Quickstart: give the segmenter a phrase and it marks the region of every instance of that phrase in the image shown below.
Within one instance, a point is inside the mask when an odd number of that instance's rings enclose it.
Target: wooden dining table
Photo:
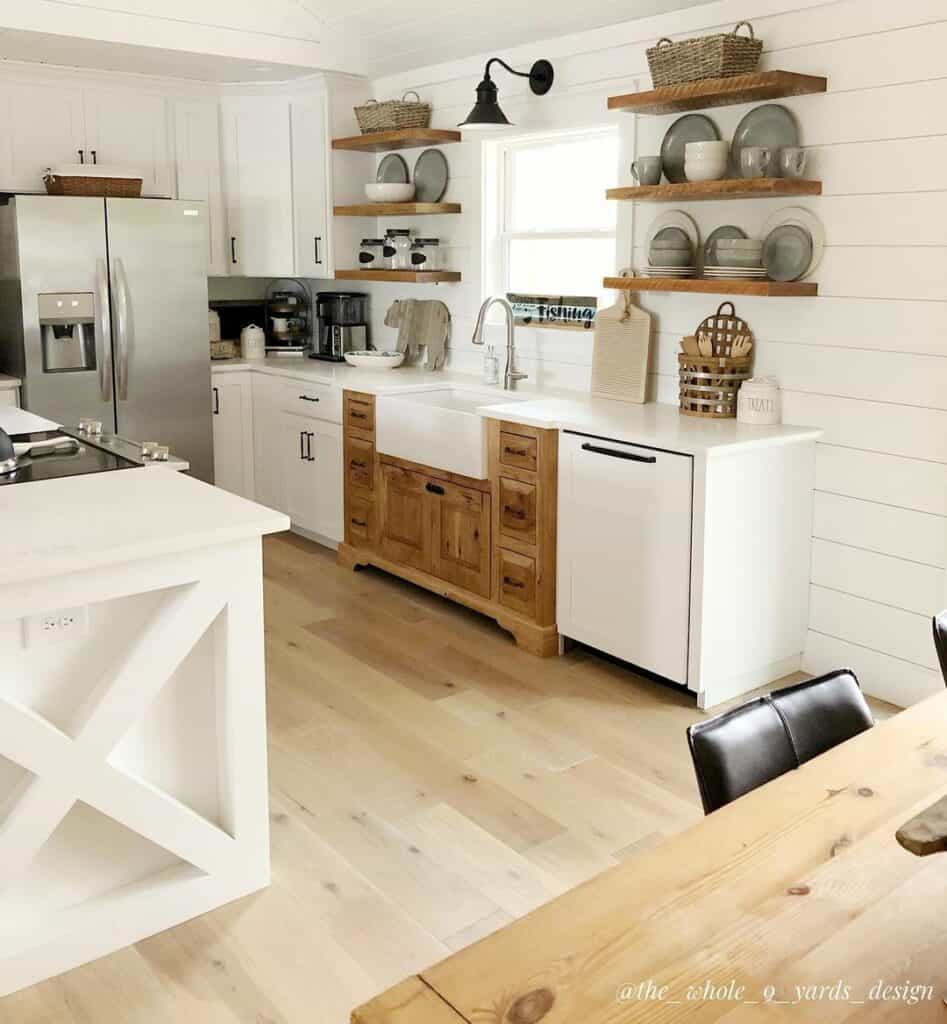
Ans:
[[[728,1022],[947,1021],[947,853],[919,859],[894,839],[900,825],[947,793],[947,691],[922,702],[712,814],[687,831],[594,878],[487,937],[397,985],[352,1012],[354,1024],[623,1024],[629,1022],[723,1021]]]

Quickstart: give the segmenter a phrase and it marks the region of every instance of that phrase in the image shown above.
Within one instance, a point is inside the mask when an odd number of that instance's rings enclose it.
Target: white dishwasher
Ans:
[[[693,457],[564,431],[559,443],[559,474],[557,614],[559,632],[680,684],[687,684],[691,559]]]

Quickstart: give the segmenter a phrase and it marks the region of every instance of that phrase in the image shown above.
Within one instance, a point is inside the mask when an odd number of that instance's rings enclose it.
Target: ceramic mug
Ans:
[[[769,147],[761,146],[752,146],[742,148],[740,163],[741,174],[745,178],[761,178],[769,176],[772,169],[773,159],[773,152]]]
[[[637,184],[642,186],[659,184],[662,172],[662,161],[660,156],[644,156],[636,159],[631,165],[631,174]]]
[[[807,161],[807,151],[800,147],[784,147],[779,153],[779,171],[782,176],[788,178],[802,178],[805,172]]]

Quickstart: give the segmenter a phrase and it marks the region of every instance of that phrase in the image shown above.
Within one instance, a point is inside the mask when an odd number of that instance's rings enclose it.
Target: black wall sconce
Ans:
[[[491,64],[497,63],[514,75],[528,78],[531,91],[536,95],[545,95],[550,89],[554,80],[553,66],[548,60],[542,59],[536,61],[528,72],[520,72],[513,69],[500,58],[491,58],[486,65],[483,78],[476,89],[476,102],[468,117],[458,127],[469,129],[487,130],[504,128],[512,124],[504,114],[497,101],[498,90],[490,75]]]

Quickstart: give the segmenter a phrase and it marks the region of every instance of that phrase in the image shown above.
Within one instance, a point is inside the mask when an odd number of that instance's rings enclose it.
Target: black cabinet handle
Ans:
[[[526,448],[514,448],[507,445],[504,449],[505,454],[521,457],[528,457],[529,453]]]
[[[84,165],[85,159],[85,154],[84,149],[77,150],[80,159],[80,163]]]
[[[443,487],[428,481],[425,486],[427,491],[431,493],[439,495],[443,495],[445,492]]]
[[[220,411],[219,398],[219,390],[215,385],[212,390],[214,401],[213,415],[218,415]]]
[[[367,528],[367,522],[364,520],[356,518],[353,518],[350,520],[352,525],[363,528]]]
[[[503,585],[518,589],[522,589],[526,586],[523,581],[514,579],[508,576],[503,576]]]
[[[321,240],[321,236],[314,236],[314,263],[318,265],[322,263],[322,261],[319,255],[319,243]]]
[[[97,163],[97,150],[93,149],[91,151],[92,161],[95,166]]]
[[[299,431],[300,449],[300,460],[305,460],[305,445],[306,431]]]
[[[298,395],[299,399],[309,402],[318,402],[321,400],[317,397],[313,397],[306,395]]]
[[[306,432],[306,447],[307,453],[306,460],[312,462],[316,460],[312,453],[312,440],[314,437],[314,432]]]
[[[642,456],[629,452],[600,447],[587,443],[581,445],[583,451],[595,453],[626,460],[649,464],[653,464],[657,461],[655,456]]]
[[[356,460],[352,459],[354,460],[350,460],[350,467],[352,468],[363,469],[367,468],[365,462]]]
[[[237,264],[238,260],[237,259],[235,248],[236,240],[236,236],[231,236],[230,242],[231,246],[231,256],[232,264]]]
[[[504,513],[515,519],[522,520],[526,519],[526,510],[515,508],[509,505],[504,505]]]

